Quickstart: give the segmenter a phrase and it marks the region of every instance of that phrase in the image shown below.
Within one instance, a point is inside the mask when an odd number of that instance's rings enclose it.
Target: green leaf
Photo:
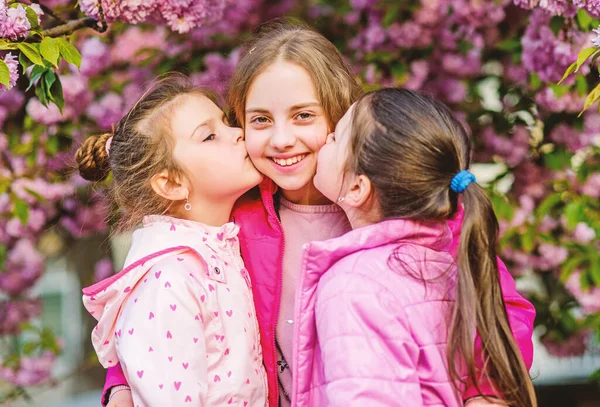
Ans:
[[[60,55],[60,51],[58,43],[56,39],[49,37],[45,37],[42,41],[40,45],[40,51],[42,56],[56,67],[58,66],[58,60]]]
[[[59,109],[61,113],[64,106],[64,101],[62,85],[59,77],[56,77],[56,79],[49,90],[48,95],[49,99],[56,104]]]
[[[553,91],[557,99],[559,99],[563,96],[568,92],[570,88],[569,86],[565,86],[550,84],[549,86]]]
[[[39,27],[38,16],[37,14],[31,7],[25,6],[26,12],[26,16],[29,22],[32,29],[35,29]]]
[[[562,202],[562,192],[556,192],[546,197],[539,205],[536,210],[536,214],[538,218],[542,218],[550,213],[551,210],[560,203]]]
[[[528,252],[529,253],[533,250],[535,243],[535,241],[536,231],[534,227],[527,227],[527,228],[524,233],[523,233],[519,236],[520,238],[521,245],[524,251]]]
[[[10,88],[10,73],[9,69],[7,65],[4,61],[0,59],[0,84],[4,85],[8,88]]]
[[[573,315],[568,311],[566,311],[561,313],[561,315],[559,323],[566,333],[571,333],[577,330],[577,321]]]
[[[577,58],[577,65],[575,71],[576,73],[582,65],[596,52],[600,51],[600,49],[595,47],[589,47],[580,51]]]
[[[583,110],[579,113],[578,117],[580,117],[583,113],[585,111],[594,103],[600,98],[600,84],[593,89],[587,97],[585,101]]]
[[[580,27],[583,31],[587,31],[590,27],[590,23],[591,24],[593,20],[585,10],[581,9],[577,11],[577,20]]]
[[[382,26],[385,28],[389,27],[397,18],[400,10],[400,6],[398,5],[392,5],[386,12],[383,18],[382,22]]]
[[[19,53],[19,62],[21,65],[24,72],[27,68],[28,68],[34,64],[26,57],[24,53],[20,52],[22,53]]]
[[[22,224],[26,225],[29,218],[29,208],[26,202],[21,199],[15,197],[14,202],[14,210],[15,214]]]
[[[586,95],[588,91],[588,86],[587,81],[585,77],[581,75],[576,77],[576,87],[579,95],[582,96]]]
[[[464,40],[463,40],[459,42],[458,47],[459,51],[463,54],[466,55],[474,46],[472,42]]]
[[[57,77],[52,70],[47,70],[43,76],[43,80],[45,83],[45,87],[48,89],[50,89],[52,85],[55,81]]]
[[[530,75],[530,86],[532,90],[536,90],[541,86],[542,82],[539,76],[535,73],[534,73]]]
[[[26,192],[27,192],[35,198],[40,202],[42,203],[46,203],[47,202],[46,198],[45,198],[37,192],[28,188],[24,188]]]
[[[506,40],[499,42],[496,46],[496,48],[502,51],[511,52],[509,53],[515,52],[521,49],[522,47],[521,43],[519,40],[509,39],[510,40]]]
[[[57,136],[50,136],[46,144],[46,150],[51,156],[55,156],[59,149],[59,141]]]
[[[549,23],[550,30],[551,29],[555,36],[557,36],[560,31],[565,25],[565,20],[563,17],[557,16],[553,16]]]
[[[563,264],[561,268],[560,280],[564,283],[566,282],[574,270],[587,260],[586,256],[582,254],[576,255],[578,256],[568,258]]]
[[[590,266],[588,270],[588,274],[592,282],[598,287],[600,287],[600,256],[596,248],[594,247],[587,250],[589,254],[590,262]]]
[[[32,69],[31,73],[29,87],[25,90],[29,90],[42,75],[47,71],[48,71],[48,68],[41,66],[37,65]]]
[[[566,167],[570,166],[571,158],[572,155],[564,149],[558,149],[554,151],[543,156],[544,165],[549,168],[555,170],[561,170]]]
[[[577,62],[573,62],[567,69],[564,74],[562,78],[558,83],[559,85],[571,74],[577,69]]]
[[[37,343],[33,342],[27,342],[23,347],[23,353],[28,356],[30,356],[34,351],[38,349],[39,345]]]
[[[47,89],[46,88],[45,83],[42,79],[38,84],[35,89],[35,93],[39,100],[44,106],[48,107]]]
[[[580,202],[572,201],[565,206],[564,213],[567,220],[567,227],[571,230],[573,230],[579,222],[584,221],[585,216],[584,215],[584,209]]]
[[[82,58],[80,53],[75,46],[74,46],[65,39],[61,37],[57,39],[61,54],[67,62],[76,65],[79,69],[81,62]]]
[[[12,50],[17,49],[17,44],[7,41],[9,40],[0,39],[0,50]]]
[[[19,43],[18,48],[22,53],[26,55],[29,60],[35,64],[38,65],[44,66],[44,63],[38,49],[35,45],[27,43]]]
[[[0,245],[0,274],[4,269],[4,264],[7,257],[8,251],[8,250],[5,245]]]

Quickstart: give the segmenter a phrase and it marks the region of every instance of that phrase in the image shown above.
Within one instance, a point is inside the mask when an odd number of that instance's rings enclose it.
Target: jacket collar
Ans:
[[[403,219],[392,219],[353,230],[339,237],[325,241],[311,243],[304,246],[305,265],[318,270],[326,270],[341,259],[356,252],[370,249],[390,244],[398,244],[407,243],[420,245],[438,251],[449,251],[452,243],[452,232],[447,222],[421,222]]]

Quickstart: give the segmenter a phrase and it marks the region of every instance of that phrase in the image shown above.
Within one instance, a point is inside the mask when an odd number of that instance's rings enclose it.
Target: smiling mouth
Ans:
[[[283,159],[272,157],[270,159],[280,166],[290,166],[299,162],[303,160],[308,154],[303,154],[285,159]]]

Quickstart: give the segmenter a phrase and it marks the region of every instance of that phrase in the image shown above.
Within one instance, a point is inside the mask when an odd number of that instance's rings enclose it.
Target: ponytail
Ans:
[[[536,407],[537,403],[533,385],[515,340],[511,331],[501,289],[496,254],[498,223],[490,200],[479,185],[473,183],[464,189],[462,196],[465,214],[461,232],[458,254],[458,272],[457,295],[451,319],[448,342],[448,363],[450,376],[454,384],[462,381],[457,366],[461,366],[460,360],[466,365],[467,379],[482,393],[478,384],[481,377],[495,387],[495,391],[511,406],[520,407]],[[474,327],[480,336],[484,359],[485,372],[477,372],[474,357],[473,339],[475,336]]]

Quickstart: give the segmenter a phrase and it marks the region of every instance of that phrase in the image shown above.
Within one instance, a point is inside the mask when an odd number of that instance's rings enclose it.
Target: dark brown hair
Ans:
[[[172,203],[156,194],[151,186],[151,178],[165,169],[173,179],[185,174],[173,157],[173,150],[176,140],[171,136],[170,119],[172,109],[181,101],[183,96],[197,94],[204,96],[217,103],[215,95],[209,91],[193,86],[189,78],[182,74],[169,74],[151,86],[141,98],[119,122],[113,132],[89,137],[77,151],[76,156],[79,172],[83,178],[92,181],[104,181],[112,171],[113,179],[109,187],[110,196],[122,212],[122,216],[116,226],[116,230],[125,230],[135,227],[146,215],[166,213]],[[109,152],[107,152],[107,141],[112,137]]]
[[[331,131],[348,108],[363,93],[358,79],[354,76],[338,50],[328,39],[305,24],[289,19],[275,19],[263,24],[256,30],[255,35],[244,45],[244,54],[239,62],[229,87],[228,102],[233,111],[232,122],[244,127],[246,102],[248,91],[255,78],[271,65],[279,61],[285,61],[297,64],[309,73],[316,89],[317,97],[323,108]]]
[[[372,184],[382,219],[400,218],[424,221],[445,221],[452,218],[458,210],[459,196],[449,186],[457,172],[470,168],[471,138],[465,127],[442,103],[419,93],[397,88],[389,88],[368,93],[359,100],[353,113],[348,170],[368,177]],[[450,317],[447,356],[450,377],[458,393],[458,383],[463,381],[458,366],[466,365],[468,378],[479,389],[474,353],[475,328],[481,339],[486,370],[483,375],[502,395],[511,406],[530,407],[537,405],[532,383],[510,328],[500,285],[496,253],[498,223],[490,201],[482,187],[472,182],[461,195],[465,213],[460,238],[456,300]]]

